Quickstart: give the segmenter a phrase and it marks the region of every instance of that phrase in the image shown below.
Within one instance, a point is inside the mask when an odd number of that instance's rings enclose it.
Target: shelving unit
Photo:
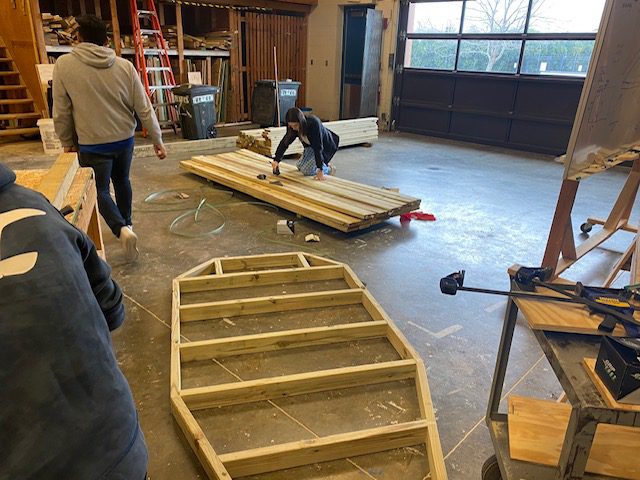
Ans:
[[[184,55],[188,57],[221,57],[228,58],[231,52],[219,50],[184,50]],[[73,47],[68,45],[54,46],[49,45],[45,47],[47,53],[68,53],[72,51]],[[122,48],[120,53],[124,56],[134,55],[134,48]],[[178,51],[174,49],[168,50],[168,56],[177,56],[179,55]]]
[[[203,0],[196,5],[178,0],[159,0],[159,20],[173,35],[173,43],[170,47],[169,54],[176,79],[180,83],[188,81],[188,71],[201,71],[204,81],[224,88],[227,96],[219,101],[218,109],[224,122],[232,123],[247,120],[251,117],[251,94],[255,80],[274,77],[273,48],[278,50],[278,70],[281,78],[289,78],[302,82],[297,103],[304,106],[306,75],[307,16],[319,0]],[[47,17],[47,40],[45,36],[42,14],[58,15],[64,19],[77,15],[95,14],[110,25],[109,35],[117,55],[132,59],[134,54],[132,46],[123,42],[132,30],[128,0],[23,0],[29,8],[19,12],[8,9],[4,16],[5,30],[11,30],[9,44],[23,64],[20,68],[21,75],[32,81],[26,85],[42,111],[46,111],[46,102],[41,90],[35,67],[37,63],[53,63],[59,55],[72,51],[72,46],[68,45],[73,23]],[[207,37],[205,44],[216,38],[216,32],[229,50],[188,48],[188,37]],[[59,30],[66,32],[57,35],[63,45],[47,45],[47,41],[55,43],[51,34]],[[9,28],[12,24],[21,25],[20,29]],[[28,37],[25,32],[32,30]],[[54,26],[48,23],[61,23]]]

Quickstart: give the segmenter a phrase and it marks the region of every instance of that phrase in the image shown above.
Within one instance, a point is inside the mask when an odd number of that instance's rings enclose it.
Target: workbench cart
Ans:
[[[622,425],[629,427],[640,427],[640,407],[626,406],[621,409],[611,407],[612,398],[607,401],[602,396],[607,394],[596,389],[594,374],[590,375],[585,367],[584,358],[597,358],[600,342],[597,327],[600,315],[589,315],[586,307],[557,303],[508,298],[486,418],[487,423],[495,450],[495,456],[488,459],[482,470],[482,480],[503,480],[608,479],[616,477],[584,473],[598,424]],[[559,466],[555,467],[515,460],[510,456],[508,414],[498,412],[501,399],[517,316],[520,310],[528,322],[570,402],[570,414],[565,437],[561,448]],[[629,478],[639,478],[640,445],[634,445],[636,454],[628,460],[634,465]],[[540,411],[539,416],[544,418],[546,411]],[[592,334],[584,334],[590,330]]]

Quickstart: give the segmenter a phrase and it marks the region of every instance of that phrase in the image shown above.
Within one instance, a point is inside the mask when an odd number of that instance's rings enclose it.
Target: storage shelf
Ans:
[[[229,51],[219,50],[184,50],[184,57],[229,57],[230,55]],[[73,47],[68,45],[53,46],[47,45],[46,48],[47,53],[70,53]],[[134,49],[130,48],[122,48],[122,55],[134,55]],[[178,54],[177,50],[172,49],[167,51],[169,56],[177,56]]]

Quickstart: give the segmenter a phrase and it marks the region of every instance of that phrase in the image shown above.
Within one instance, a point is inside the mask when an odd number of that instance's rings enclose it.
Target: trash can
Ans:
[[[218,87],[205,85],[198,85],[184,84],[171,89],[177,102],[182,134],[183,138],[192,140],[214,138],[217,136],[215,102],[215,96],[219,91]]]
[[[264,127],[277,125],[277,112],[275,94],[275,80],[260,80],[255,83],[252,98],[252,121]],[[301,83],[296,81],[288,80],[282,80],[278,82],[280,110],[280,122],[283,127],[285,123],[285,116],[288,109],[295,107],[299,89]]]

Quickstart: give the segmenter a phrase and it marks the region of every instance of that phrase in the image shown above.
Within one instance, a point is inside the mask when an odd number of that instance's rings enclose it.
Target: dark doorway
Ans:
[[[343,47],[342,64],[340,118],[345,119],[369,116],[375,116],[377,112],[382,31],[382,12],[376,11],[374,5],[344,7]]]

